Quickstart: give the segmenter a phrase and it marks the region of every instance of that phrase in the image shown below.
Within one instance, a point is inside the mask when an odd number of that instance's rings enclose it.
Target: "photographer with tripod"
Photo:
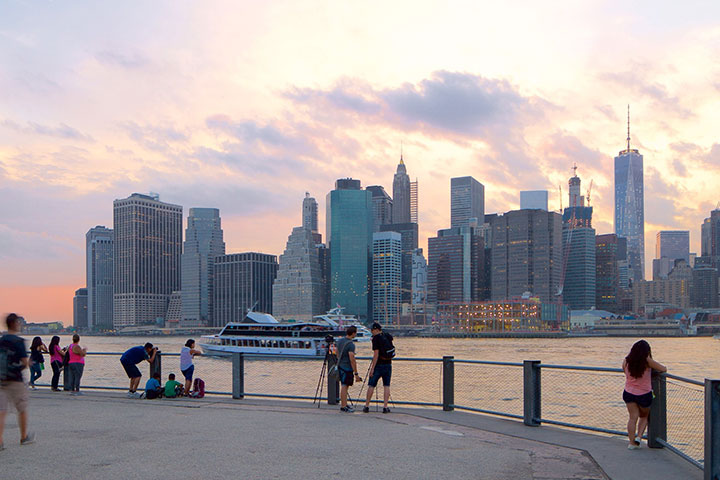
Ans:
[[[355,356],[355,344],[354,339],[357,334],[357,326],[349,326],[346,330],[346,337],[337,341],[337,351],[339,352],[338,363],[338,372],[341,385],[341,406],[340,411],[350,413],[354,412],[354,408],[347,404],[349,387],[353,385],[354,380],[363,381],[358,374]]]

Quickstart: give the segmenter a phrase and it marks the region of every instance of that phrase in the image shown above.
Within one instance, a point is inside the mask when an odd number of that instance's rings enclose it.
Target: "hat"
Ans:
[[[381,325],[377,322],[374,322],[371,327],[371,330],[382,330],[382,329]]]

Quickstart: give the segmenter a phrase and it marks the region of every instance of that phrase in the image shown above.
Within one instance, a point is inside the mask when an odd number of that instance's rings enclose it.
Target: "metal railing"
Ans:
[[[626,436],[627,432],[618,428],[628,416],[621,395],[624,378],[623,369],[586,366],[543,364],[539,361],[507,362],[456,359],[450,355],[442,358],[395,358],[393,363],[392,404],[423,407],[441,407],[444,411],[461,410],[522,420],[525,425],[534,427],[547,424],[608,434]],[[699,381],[670,374],[657,374],[652,379],[654,397],[646,436],[649,448],[666,448],[704,471],[707,479],[720,478],[720,380]],[[339,380],[329,375],[320,386],[318,382],[326,357],[306,356],[235,353],[231,358],[195,357],[196,375],[204,377],[207,387],[206,394],[230,396],[236,399],[251,397],[321,401],[336,406],[339,402]],[[120,352],[91,352],[84,372],[82,388],[113,390],[126,390],[117,380],[127,381],[119,362]],[[158,352],[149,372],[171,371],[178,361],[179,354]],[[361,387],[350,392],[351,401],[363,402],[368,372],[360,372],[364,379]],[[326,371],[333,365],[334,357],[327,357]],[[372,357],[355,357],[360,362],[370,361]],[[182,375],[177,367],[177,380],[183,382]],[[372,402],[382,402],[376,397]]]

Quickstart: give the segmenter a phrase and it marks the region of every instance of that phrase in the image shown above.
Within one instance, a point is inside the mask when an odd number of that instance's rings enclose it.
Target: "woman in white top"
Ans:
[[[188,395],[192,386],[193,375],[194,371],[193,357],[197,355],[201,355],[201,351],[195,349],[195,341],[192,339],[188,339],[184,347],[182,347],[180,354],[180,369],[185,379],[185,395]]]

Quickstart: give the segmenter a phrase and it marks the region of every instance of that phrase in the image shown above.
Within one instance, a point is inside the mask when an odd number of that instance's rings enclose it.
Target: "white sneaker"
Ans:
[[[627,448],[629,449],[627,450],[635,450],[640,448],[640,445],[636,445],[632,443],[629,443]]]

